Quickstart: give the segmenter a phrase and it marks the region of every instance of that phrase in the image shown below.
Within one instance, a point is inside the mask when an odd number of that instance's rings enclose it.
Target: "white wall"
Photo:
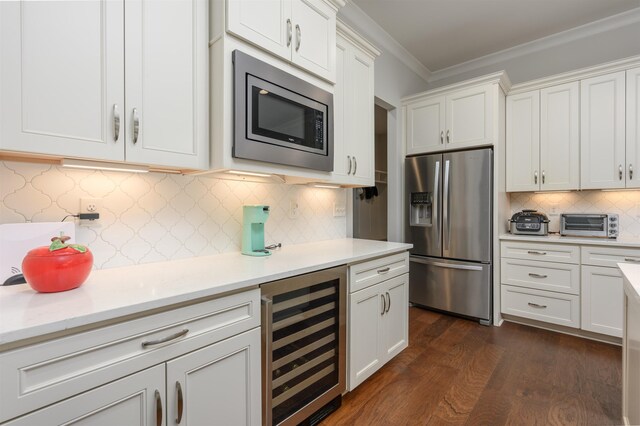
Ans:
[[[429,82],[429,89],[443,86],[505,69],[511,81],[515,84],[633,56],[640,55],[640,9],[622,14],[589,24],[500,52],[432,73]]]
[[[405,152],[402,142],[402,134],[400,110],[400,101],[403,97],[426,90],[427,84],[425,79],[426,75],[420,75],[421,67],[414,58],[408,58],[406,52],[382,29],[354,4],[349,3],[337,13],[340,19],[381,50],[381,55],[375,60],[375,95],[379,104],[390,110],[388,117],[388,133],[389,137],[388,146],[388,241],[402,241],[404,233],[401,226],[402,204],[402,183],[403,163]],[[413,62],[411,67],[400,58]]]

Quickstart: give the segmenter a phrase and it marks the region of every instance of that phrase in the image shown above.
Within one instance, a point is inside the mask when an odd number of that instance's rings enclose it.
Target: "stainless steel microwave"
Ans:
[[[234,70],[234,134],[233,157],[287,165],[324,171],[333,171],[333,95],[324,90],[240,51],[236,49],[232,54]]]
[[[560,221],[560,234],[563,236],[577,236],[592,237],[617,238],[619,231],[618,214],[562,214]]]

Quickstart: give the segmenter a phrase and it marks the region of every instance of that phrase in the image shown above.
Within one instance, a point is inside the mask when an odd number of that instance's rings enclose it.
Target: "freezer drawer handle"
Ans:
[[[534,273],[530,273],[528,274],[530,277],[537,278],[547,278],[547,275],[540,274]]]
[[[152,346],[168,342],[172,340],[174,340],[184,336],[189,332],[189,329],[183,329],[181,331],[166,337],[160,339],[149,341],[143,341],[142,343],[142,347],[145,348],[149,346]]]
[[[389,272],[391,268],[389,267],[388,267],[381,269],[377,270],[377,273],[380,274],[384,274]]]
[[[534,255],[544,255],[548,254],[546,252],[534,251],[529,251],[526,253]]]
[[[481,271],[483,270],[482,266],[462,265],[454,264],[450,264],[438,262],[434,262],[425,260],[415,257],[411,256],[410,261],[423,264],[436,266],[439,267],[451,269],[468,270],[477,271]]]
[[[542,309],[547,308],[547,305],[542,305],[530,302],[528,304],[529,306]]]

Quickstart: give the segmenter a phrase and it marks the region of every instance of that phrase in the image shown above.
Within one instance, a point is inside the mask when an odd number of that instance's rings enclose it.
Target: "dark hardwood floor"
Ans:
[[[343,406],[323,421],[321,425],[424,425],[429,424],[510,425],[608,425],[621,424],[621,347],[505,322],[502,327],[484,327],[476,323],[416,308],[410,308],[410,346],[342,400]]]

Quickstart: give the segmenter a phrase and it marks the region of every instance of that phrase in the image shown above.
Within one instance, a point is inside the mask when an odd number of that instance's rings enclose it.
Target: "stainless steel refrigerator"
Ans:
[[[408,218],[406,228],[406,241],[414,244],[410,258],[409,300],[416,305],[453,313],[479,320],[482,324],[491,324],[492,312],[492,186],[493,150],[489,148],[484,149],[408,157],[405,162],[406,212]]]

